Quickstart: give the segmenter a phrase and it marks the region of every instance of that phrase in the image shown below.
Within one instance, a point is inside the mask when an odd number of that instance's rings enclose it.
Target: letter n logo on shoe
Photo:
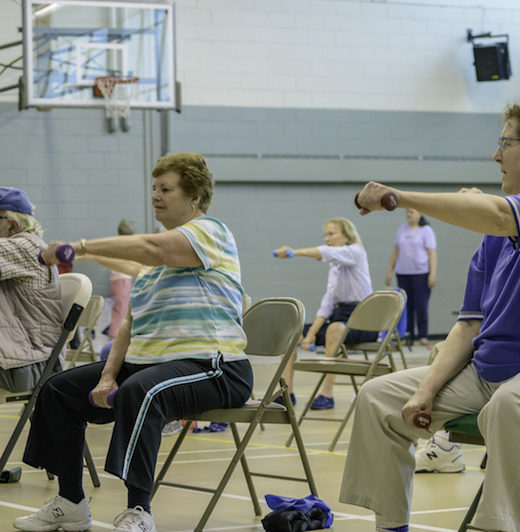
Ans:
[[[425,453],[427,454],[425,455],[431,460],[438,458],[438,455],[433,451]]]
[[[64,513],[61,507],[56,507],[52,509],[52,514],[55,519],[57,519],[64,516]]]

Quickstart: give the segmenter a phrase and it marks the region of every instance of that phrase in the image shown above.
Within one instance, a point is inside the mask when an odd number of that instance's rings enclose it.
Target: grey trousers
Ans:
[[[0,369],[0,388],[5,389],[11,392],[24,392],[33,389],[41,378],[48,361],[44,361],[17,368],[7,369]],[[61,366],[58,361],[55,371],[61,371]]]
[[[424,430],[410,427],[402,419],[401,410],[429,369],[425,367],[400,371],[370,380],[360,388],[339,501],[369,508],[389,521],[402,524],[409,523],[415,463],[413,442],[426,436]],[[464,414],[479,412],[478,422],[488,450],[488,457],[483,494],[472,524],[486,530],[509,532],[520,532],[520,374],[500,383],[486,382],[477,375],[473,364],[469,364],[455,377],[448,382],[436,397],[433,407],[431,428],[434,432],[442,428],[445,422]]]

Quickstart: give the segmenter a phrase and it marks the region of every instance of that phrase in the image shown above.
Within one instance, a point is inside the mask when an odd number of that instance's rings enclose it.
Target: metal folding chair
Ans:
[[[449,433],[450,441],[458,443],[465,443],[477,445],[485,445],[484,440],[479,430],[477,421],[478,413],[461,416],[448,422],[444,425],[444,429]],[[468,526],[476,513],[477,507],[481,497],[484,483],[483,480],[457,532],[466,532]],[[487,452],[480,466],[484,470],[487,460]]]
[[[14,393],[0,388],[0,403],[20,401],[25,402],[21,415],[9,440],[0,458],[0,472],[3,472],[9,458],[21,434],[25,425],[32,415],[38,395],[45,382],[54,372],[64,345],[73,337],[80,316],[91,296],[92,286],[90,279],[85,275],[77,273],[60,274],[60,279],[63,314],[62,330],[53,348],[42,375],[35,387],[30,391]],[[100,484],[90,452],[87,445],[85,445],[85,460],[94,485],[98,488]]]
[[[391,372],[396,370],[392,355],[393,348],[391,342],[395,340],[396,327],[406,303],[406,296],[404,291],[389,290],[381,290],[372,293],[357,305],[350,317],[335,349],[335,355],[331,357],[318,357],[295,362],[293,366],[294,370],[318,373],[322,374],[303,410],[298,421],[299,426],[304,419],[309,420],[332,421],[341,423],[328,449],[333,451],[355,408],[359,386],[371,378]],[[344,417],[330,417],[307,415],[311,405],[319,390],[327,374],[344,375],[349,376],[355,392],[355,396]],[[346,346],[342,343],[351,329],[366,331],[381,331],[386,333],[382,341],[375,343]],[[373,361],[354,359],[348,351],[352,348],[358,350],[371,351],[375,348]],[[285,444],[289,446],[292,440],[292,434]],[[361,384],[357,383],[356,378],[363,378]],[[382,362],[384,358],[388,358],[388,362]]]
[[[171,486],[214,494],[193,531],[197,532],[203,529],[238,463],[240,461],[256,516],[262,515],[252,477],[256,476],[295,481],[307,483],[312,494],[317,495],[317,490],[298,426],[286,383],[282,374],[302,332],[304,316],[304,309],[301,302],[292,298],[267,298],[253,305],[244,315],[243,325],[248,341],[245,353],[250,355],[276,357],[283,356],[274,373],[261,400],[249,402],[241,408],[219,409],[212,410],[190,417],[178,437],[155,481],[152,496],[161,485]],[[236,447],[236,451],[218,485],[215,489],[178,483],[165,480],[166,475],[192,424],[188,421],[216,421],[229,423]],[[290,425],[295,437],[299,454],[305,474],[303,478],[271,474],[251,471],[244,452],[260,422],[266,424],[283,424]],[[236,423],[248,424],[245,434],[240,438]],[[271,402],[280,395],[284,397],[286,406]]]
[[[95,362],[97,358],[92,339],[92,332],[103,310],[104,298],[98,295],[92,295],[86,307],[80,317],[77,326],[78,329],[84,328],[82,339],[76,349],[67,349],[64,360],[69,361],[69,368],[75,367],[77,361]]]

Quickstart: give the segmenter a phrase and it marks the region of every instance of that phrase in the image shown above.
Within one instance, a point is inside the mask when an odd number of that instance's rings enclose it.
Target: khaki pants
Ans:
[[[419,438],[424,438],[425,430],[409,427],[402,418],[401,410],[429,369],[425,367],[401,371],[373,379],[364,384],[360,390],[340,495],[340,501],[369,508],[390,522],[409,523],[415,463],[413,443]],[[501,383],[489,383],[478,377],[473,364],[469,364],[455,377],[446,384],[434,401],[431,428],[433,432],[441,429],[446,421],[468,413],[480,412],[478,420],[480,431],[484,437],[489,455],[487,464],[483,494],[473,523],[480,528],[508,532],[520,532],[520,374]]]

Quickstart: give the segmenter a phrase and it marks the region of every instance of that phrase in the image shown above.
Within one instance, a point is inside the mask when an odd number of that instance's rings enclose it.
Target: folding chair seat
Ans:
[[[399,320],[391,334],[391,339],[387,346],[387,350],[392,353],[399,353],[402,363],[404,369],[407,369],[407,363],[402,346],[403,344],[402,339],[404,334],[406,334],[406,311],[407,293],[401,288],[395,288],[394,290],[399,293],[404,299],[405,306]],[[378,351],[380,346],[381,341],[373,341],[375,342],[367,342],[343,345],[340,347],[346,356],[347,351],[361,351],[365,354],[365,359],[368,360],[368,353],[373,353]],[[381,340],[386,336],[386,331],[381,331]],[[385,289],[379,291],[384,293]]]
[[[256,476],[295,481],[307,483],[312,494],[317,495],[317,491],[292,404],[289,398],[288,388],[282,374],[299,339],[302,331],[304,318],[304,309],[301,302],[292,298],[267,298],[253,305],[245,314],[243,320],[243,327],[247,337],[246,353],[250,355],[274,357],[276,361],[275,370],[263,395],[263,399],[249,402],[244,407],[225,409],[215,409],[190,417],[187,421],[209,421],[226,422],[230,424],[236,450],[216,489],[171,482],[164,479],[189,430],[191,423],[187,422],[178,437],[155,481],[152,496],[161,485],[171,486],[214,494],[193,531],[197,532],[203,529],[237,465],[240,460],[256,516],[261,516],[261,511],[252,477]],[[305,476],[301,478],[250,471],[245,455],[245,451],[255,431],[260,423],[290,425],[296,441]],[[236,423],[244,423],[248,425],[244,435],[240,437]],[[281,395],[285,398],[285,406],[271,402]],[[278,364],[279,356],[283,356]]]
[[[21,415],[9,440],[0,458],[0,472],[3,472],[9,458],[23,430],[26,423],[32,415],[38,395],[45,382],[54,372],[64,345],[73,337],[80,316],[91,296],[92,286],[90,279],[85,275],[78,273],[68,273],[60,275],[61,292],[63,311],[63,321],[60,335],[53,348],[42,375],[40,379],[34,388],[25,392],[10,392],[4,389],[0,389],[0,403],[5,403],[19,401],[25,402]],[[98,487],[100,484],[88,446],[85,444],[85,458],[94,486]]]
[[[67,349],[65,356],[65,360],[69,362],[68,368],[74,367],[78,361],[96,362],[97,358],[92,339],[92,333],[103,310],[104,298],[98,295],[92,295],[86,307],[80,317],[77,326],[78,329],[84,329],[82,338],[76,349]]]
[[[444,425],[444,429],[449,433],[450,441],[461,443],[465,443],[477,445],[486,445],[479,429],[477,421],[478,414],[474,413],[461,416],[448,422]],[[484,483],[483,480],[457,532],[464,532],[468,530],[467,525],[469,525],[475,514],[481,497]],[[487,453],[481,464],[481,469],[485,468]]]
[[[328,450],[333,451],[355,408],[359,385],[355,378],[362,378],[362,384],[371,378],[395,371],[395,366],[392,356],[392,340],[396,338],[396,327],[406,303],[406,296],[404,291],[389,290],[381,290],[372,293],[357,305],[347,322],[346,326],[335,348],[333,357],[319,357],[296,361],[293,365],[294,370],[318,373],[322,374],[302,412],[298,421],[299,426],[304,420],[339,421],[340,425],[334,436]],[[344,417],[330,417],[307,415],[311,405],[319,390],[327,374],[344,375],[349,376],[355,393],[354,398]],[[355,344],[351,346],[344,346],[343,342],[348,332],[353,329],[364,331],[381,331],[386,333],[381,341],[367,344]],[[348,352],[351,348],[356,350],[371,351],[375,353],[372,360],[360,360],[355,358]],[[292,440],[292,434],[285,444],[289,446]]]

